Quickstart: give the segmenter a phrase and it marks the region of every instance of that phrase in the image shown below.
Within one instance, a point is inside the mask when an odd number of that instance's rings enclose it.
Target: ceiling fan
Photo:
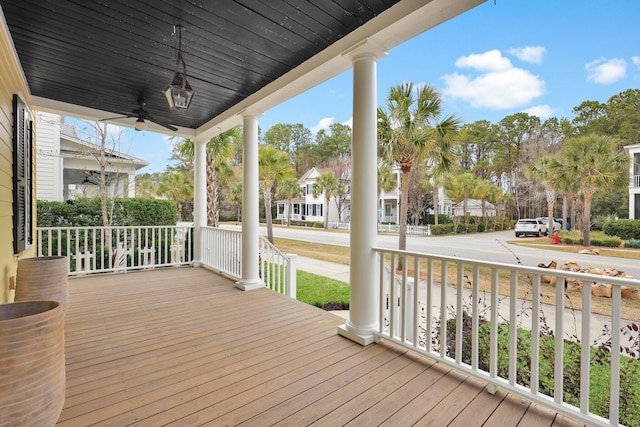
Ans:
[[[145,122],[148,121],[164,127],[172,131],[177,131],[178,128],[170,124],[166,123],[156,120],[144,109],[145,103],[144,98],[140,98],[137,100],[138,104],[138,108],[134,109],[129,113],[119,113],[123,115],[121,116],[113,117],[100,120],[101,121],[105,121],[118,119],[125,118],[136,118],[135,127],[134,125],[136,131],[140,131],[148,129],[148,124]]]

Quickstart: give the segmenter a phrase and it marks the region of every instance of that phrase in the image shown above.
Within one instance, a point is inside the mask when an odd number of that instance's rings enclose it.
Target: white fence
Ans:
[[[237,280],[241,279],[242,273],[242,231],[229,230],[212,227],[204,227],[202,232],[203,246],[203,265]],[[263,236],[261,236],[259,246],[259,273],[266,286],[274,291],[296,299],[296,274],[295,255],[282,253]]]
[[[488,383],[491,391],[499,387],[591,425],[620,425],[621,407],[627,404],[621,396],[621,367],[628,365],[624,359],[639,358],[640,344],[638,316],[632,322],[620,318],[624,295],[638,295],[640,281],[623,278],[484,262],[473,260],[376,248],[379,258],[380,325],[379,336],[431,357]],[[594,395],[602,395],[601,391],[591,393],[592,369],[601,369],[602,361],[593,355],[597,348],[604,353],[605,365],[610,364],[610,382],[604,386],[612,398],[603,403],[594,401]],[[592,285],[610,291],[610,316],[599,316],[592,313]],[[567,280],[580,280],[585,291],[572,293],[582,305],[581,311],[566,307],[565,284]],[[541,280],[550,274],[555,277],[558,285],[554,288]],[[592,414],[591,407],[605,408],[603,416]],[[545,304],[547,298],[555,295],[555,306]],[[530,331],[530,343],[525,336],[523,330]],[[577,351],[566,351],[569,345],[574,345]],[[525,294],[528,298],[516,298]]]
[[[98,227],[45,227],[37,228],[37,256],[66,256],[69,264],[68,274],[72,276],[84,274],[121,271],[191,264],[193,256],[192,251],[192,225],[179,226]]]

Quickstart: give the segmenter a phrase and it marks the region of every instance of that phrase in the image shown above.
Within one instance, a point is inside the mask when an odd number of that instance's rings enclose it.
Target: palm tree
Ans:
[[[242,182],[236,182],[228,188],[227,196],[229,201],[236,207],[237,214],[236,218],[239,222],[241,219],[242,195]]]
[[[278,198],[287,199],[288,203],[287,210],[287,217],[286,219],[288,228],[290,225],[290,221],[292,209],[292,199],[301,196],[302,192],[302,188],[296,179],[289,179],[282,182],[278,185],[277,190]]]
[[[167,172],[162,175],[159,181],[157,191],[158,189],[159,194],[173,201],[176,206],[180,203],[192,198],[194,193],[193,183],[190,176],[183,172],[177,171],[175,172]]]
[[[436,145],[431,160],[430,176],[432,185],[432,192],[434,212],[434,224],[438,226],[439,220],[438,216],[439,212],[438,208],[439,204],[439,190],[441,185],[443,185],[445,176],[451,171],[455,164],[456,159],[456,155],[452,148],[452,143],[457,135],[450,135],[446,133],[453,131],[457,134],[458,129],[456,128],[438,126],[435,133],[436,139]]]
[[[235,151],[236,145],[239,144],[242,138],[242,130],[239,125],[211,138],[206,145],[206,164],[207,186],[207,224],[216,227],[219,225],[219,219],[221,192],[222,188],[229,184],[233,178],[234,174],[230,161]],[[193,158],[195,147],[193,141],[189,139],[185,139],[178,147],[178,152],[186,158]]]
[[[589,134],[566,140],[563,148],[559,155],[561,168],[555,167],[559,175],[558,180],[578,182],[583,204],[582,220],[583,234],[583,246],[590,246],[590,215],[592,196],[598,191],[602,191],[621,188],[628,184],[628,159],[624,153],[619,150],[617,142],[612,137]]]
[[[260,145],[259,150],[258,162],[259,170],[259,181],[263,194],[264,203],[267,226],[267,232],[268,240],[273,244],[272,215],[271,210],[274,191],[278,183],[291,178],[294,176],[294,170],[290,162],[288,154],[269,145]]]
[[[329,206],[331,196],[332,197],[340,191],[340,184],[338,180],[332,172],[327,172],[321,174],[313,185],[312,188],[312,195],[317,198],[319,196],[324,192],[325,199],[324,222],[324,228],[328,229]]]
[[[379,146],[381,157],[391,164],[398,164],[402,172],[401,187],[399,249],[406,250],[407,214],[407,198],[409,187],[409,174],[413,165],[418,164],[434,156],[437,143],[437,132],[441,132],[449,140],[457,133],[460,126],[459,119],[449,115],[440,121],[441,113],[441,98],[435,89],[428,85],[416,89],[412,83],[405,83],[391,88],[387,100],[386,109],[378,108],[378,130]]]
[[[548,222],[547,227],[549,240],[553,238],[554,207],[556,198],[556,191],[553,185],[554,173],[554,169],[552,168],[553,160],[551,156],[540,157],[536,164],[529,164],[525,165],[524,172],[526,176],[539,182],[544,186],[547,204],[547,212]]]

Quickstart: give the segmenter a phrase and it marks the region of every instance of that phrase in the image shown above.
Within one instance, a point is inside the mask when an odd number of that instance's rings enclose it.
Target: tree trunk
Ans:
[[[563,205],[562,203],[563,229],[566,230],[567,228],[566,224],[568,217],[568,199],[566,194],[565,193],[562,197]]]
[[[549,186],[546,191],[547,208],[548,224],[547,226],[548,230],[548,237],[550,240],[553,239],[554,229],[553,227],[554,221],[553,215],[556,196],[555,191]]]
[[[325,203],[324,222],[324,228],[328,230],[329,205],[330,207],[330,196],[325,196]],[[325,193],[326,195],[328,194],[325,189]]]
[[[401,184],[401,200],[400,213],[399,236],[399,241],[398,250],[406,250],[407,224],[408,205],[407,201],[409,188],[409,181],[410,167],[402,169]]]
[[[271,188],[264,188],[264,199],[265,213],[267,229],[267,233],[268,241],[273,244],[274,243],[272,225],[271,202]]]
[[[215,171],[214,162],[211,158],[207,160],[206,168],[207,182],[207,224],[210,226],[217,226],[214,216],[215,206],[215,189],[216,185],[215,180]]]
[[[584,195],[584,203],[582,219],[583,225],[582,223],[583,233],[583,246],[587,247],[590,246],[590,213],[592,194],[586,193]]]
[[[432,190],[433,195],[434,217],[434,225],[438,225],[439,223],[439,190],[438,186],[434,185],[433,188],[433,192]]]

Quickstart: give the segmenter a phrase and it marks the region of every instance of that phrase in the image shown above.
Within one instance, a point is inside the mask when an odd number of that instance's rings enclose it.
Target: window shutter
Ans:
[[[13,101],[14,120],[13,127],[13,218],[14,244],[14,253],[20,253],[28,250],[32,242],[32,123],[29,109],[19,96],[14,94]]]

